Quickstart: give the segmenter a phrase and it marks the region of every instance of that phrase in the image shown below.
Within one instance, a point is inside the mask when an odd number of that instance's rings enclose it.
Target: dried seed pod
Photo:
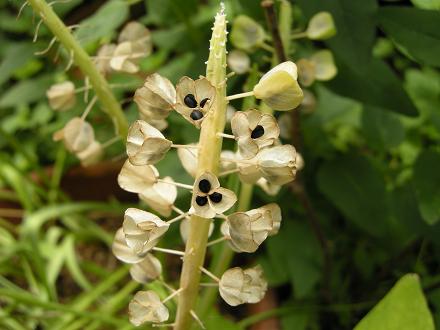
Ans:
[[[272,196],[276,196],[279,192],[281,189],[281,185],[276,185],[271,183],[267,180],[265,178],[261,177],[256,181],[256,185],[258,185],[267,195]]]
[[[143,258],[143,260],[138,263],[134,264],[130,267],[130,274],[133,279],[137,282],[144,284],[148,283],[156,279],[161,275],[162,271],[162,266],[160,262],[156,257],[149,253]]]
[[[212,218],[217,214],[221,214],[233,206],[237,199],[236,195],[230,190],[220,187],[220,184],[216,176],[209,172],[205,172],[196,179],[194,187],[191,205],[192,205],[190,212],[205,218]]]
[[[98,71],[105,75],[111,72],[112,70],[111,66],[110,65],[111,58],[113,57],[115,49],[116,49],[116,44],[104,44],[104,45],[100,47],[94,59],[95,66],[97,67]]]
[[[128,246],[126,241],[124,231],[123,233],[123,228],[119,228],[116,233],[113,242],[112,247],[112,251],[115,257],[125,263],[133,264],[141,262],[146,256],[140,256],[136,254],[134,250]]]
[[[173,106],[176,102],[176,91],[172,83],[168,79],[163,77],[157,73],[153,73],[147,77],[142,87],[137,89],[134,96],[134,100],[138,107],[140,113],[148,119],[152,119],[156,120],[165,119],[169,114]]]
[[[67,81],[53,85],[48,89],[46,93],[49,103],[50,107],[54,110],[62,111],[66,111],[72,108],[76,104],[75,88],[74,84],[70,81]]]
[[[101,143],[97,142],[98,141],[93,141],[86,149],[76,154],[80,161],[82,166],[85,167],[90,166],[99,162],[102,158],[104,154],[104,151],[102,146]]]
[[[155,164],[161,160],[169,150],[172,144],[172,141],[166,139],[161,132],[146,122],[141,120],[136,120],[130,127],[128,133],[126,147],[129,160],[133,165],[148,165]]]
[[[243,15],[238,15],[234,20],[231,31],[230,40],[231,42],[236,48],[247,51],[253,51],[257,47],[263,43],[265,38],[265,32],[261,25],[260,25],[250,17]]]
[[[263,149],[257,156],[258,160],[258,164],[263,177],[271,183],[278,185],[282,185],[294,180],[296,173],[296,158],[297,154],[295,148],[290,145],[283,145],[281,146],[276,146],[272,148]]]
[[[139,198],[148,204],[147,205],[164,217],[167,217],[171,215],[173,205],[177,197],[177,189],[175,185],[171,183],[175,181],[170,177],[165,177],[162,182],[158,182],[154,183],[150,188],[145,189],[139,193]]]
[[[134,208],[128,208],[125,212],[124,216],[123,227],[122,226],[127,245],[138,255],[143,256],[156,245],[161,237],[169,229],[169,224],[163,221],[158,217],[151,213]]]
[[[301,59],[296,62],[298,70],[299,82],[300,82],[302,86],[309,86],[313,84],[315,80],[315,66],[313,62],[307,59],[302,58],[304,59]]]
[[[310,59],[313,64],[315,68],[315,76],[317,80],[323,81],[327,81],[332,79],[336,76],[337,72],[337,68],[334,62],[334,58],[330,50],[322,50],[315,53]]]
[[[127,23],[121,31],[118,38],[118,43],[122,43],[128,41],[133,42],[133,41],[145,43],[151,51],[152,44],[151,43],[151,35],[149,29],[144,26],[144,25],[136,21],[132,21]]]
[[[223,275],[219,283],[219,291],[222,298],[231,306],[236,306],[245,303],[257,303],[263,298],[267,289],[267,283],[263,276],[262,270],[260,266],[255,266],[255,267],[244,270],[238,267],[227,270]]]
[[[169,312],[167,308],[161,301],[159,296],[153,291],[140,291],[135,294],[134,298],[130,301],[129,306],[129,320],[133,325],[138,326],[146,322],[159,323],[168,320],[169,316]]]
[[[184,243],[186,243],[189,235],[190,225],[190,220],[186,219],[184,219],[180,221],[180,223],[179,228],[181,237]],[[213,222],[211,222],[208,234],[208,238],[212,235],[214,228],[215,227]]]
[[[204,119],[207,115],[215,98],[216,90],[214,86],[205,78],[201,78],[195,81],[186,76],[181,78],[176,87],[177,100],[175,106],[175,110],[180,113],[183,117],[198,128],[200,128]]]
[[[280,131],[276,120],[272,115],[264,114],[257,110],[253,109],[245,112],[236,112],[231,121],[231,129],[237,141],[240,154],[245,160],[253,157],[263,148],[272,145],[279,135]]]
[[[310,114],[314,112],[316,108],[316,104],[317,104],[316,98],[313,93],[309,90],[303,90],[304,94],[304,98],[301,104],[298,109],[300,111],[304,113],[305,114]]]
[[[308,38],[314,40],[322,40],[330,38],[336,34],[336,28],[333,19],[332,15],[328,12],[319,12],[312,17],[309,22],[306,32]]]
[[[274,203],[270,203],[259,208],[252,210],[249,211],[250,214],[257,213],[261,213],[265,216],[269,218],[272,224],[272,228],[269,232],[269,236],[272,236],[277,234],[279,230],[281,223],[282,220],[281,209],[278,204]]]
[[[227,219],[229,226],[229,232],[231,239],[230,244],[232,245],[241,252],[246,252],[251,253],[255,252],[268,236],[269,232],[273,229],[273,222],[270,216],[270,212],[261,212],[258,210],[252,210],[255,212],[236,212],[228,216]]]
[[[152,165],[136,166],[131,164],[129,160],[126,160],[118,176],[118,183],[121,188],[127,191],[135,193],[140,193],[152,187],[157,181],[159,174],[156,168]]]
[[[239,50],[233,50],[231,51],[230,51],[227,57],[227,62],[230,69],[237,74],[243,74],[249,71],[250,67],[250,59],[248,55],[244,52]]]
[[[253,91],[254,95],[257,99],[260,99],[270,107],[275,110],[285,111],[296,108],[301,102],[303,98],[303,93],[297,81],[297,68],[294,62],[288,61],[280,64],[273,68],[264,75],[254,87]]]
[[[67,150],[72,153],[77,154],[87,149],[95,140],[94,132],[93,128],[90,124],[79,117],[74,117],[61,130],[56,132],[53,137],[55,141],[62,140]]]

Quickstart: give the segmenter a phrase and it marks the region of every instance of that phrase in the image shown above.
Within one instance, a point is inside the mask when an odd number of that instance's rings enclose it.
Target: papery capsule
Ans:
[[[48,89],[46,93],[49,103],[50,107],[55,110],[66,111],[72,108],[76,104],[75,88],[74,84],[70,81],[67,81],[53,85]]]

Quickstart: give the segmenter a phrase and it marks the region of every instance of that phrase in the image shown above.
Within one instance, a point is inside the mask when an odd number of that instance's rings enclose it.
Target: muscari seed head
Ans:
[[[205,105],[208,100],[209,102],[209,98],[207,98],[203,99],[200,103],[200,107],[203,108]]]
[[[217,203],[221,202],[222,198],[222,194],[218,193],[219,192],[215,192],[210,195],[209,194],[209,198],[212,202]]]
[[[184,102],[189,108],[193,108],[197,107],[197,102],[193,94],[187,94],[184,98]]]
[[[207,204],[208,200],[207,197],[203,196],[197,196],[195,200],[196,202],[199,206],[203,206]]]
[[[199,185],[198,186],[200,191],[204,193],[208,193],[210,191],[211,187],[211,185],[209,181],[205,179],[202,179],[199,183]]]
[[[203,118],[203,113],[199,110],[193,110],[190,115],[191,119],[195,120],[195,121],[199,120]]]
[[[259,125],[257,125],[253,131],[251,133],[251,137],[252,139],[256,139],[264,135],[265,131],[263,126]]]

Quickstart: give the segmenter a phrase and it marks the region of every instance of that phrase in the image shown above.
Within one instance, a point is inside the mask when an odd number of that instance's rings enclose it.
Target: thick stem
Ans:
[[[59,18],[49,5],[43,0],[28,0],[28,3],[32,6],[34,10],[42,19],[47,26],[60,42],[73,56],[74,63],[76,63],[86,77],[88,77],[97,97],[105,110],[112,119],[117,132],[125,140],[128,130],[128,124],[119,103],[113,94],[105,78],[101,75],[88,55],[73,36],[70,31]]]
[[[226,116],[226,86],[225,82],[226,76],[226,19],[223,9],[216,15],[212,37],[210,43],[210,52],[207,65],[207,78],[216,88],[216,97],[209,114],[204,120],[201,130],[199,143],[198,166],[197,173],[199,175],[208,170],[217,175],[222,143],[222,137],[216,134],[224,131]],[[190,230],[185,253],[180,282],[180,286],[183,290],[179,297],[179,301],[174,330],[188,330],[191,325],[191,310],[194,309],[199,292],[199,286],[201,274],[200,267],[204,264],[209,228],[212,220],[199,217],[193,215],[190,220]]]

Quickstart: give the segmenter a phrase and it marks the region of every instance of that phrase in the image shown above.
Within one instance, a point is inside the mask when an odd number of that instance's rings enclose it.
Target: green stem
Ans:
[[[216,15],[210,46],[210,52],[207,65],[207,78],[216,89],[216,96],[209,115],[204,120],[201,130],[199,142],[200,147],[199,152],[197,173],[199,175],[207,171],[218,174],[218,167],[222,145],[222,137],[217,135],[218,132],[223,133],[226,119],[226,108],[227,104],[226,95],[226,86],[225,82],[226,76],[226,17],[223,10]],[[206,251],[206,247],[211,219],[206,219],[196,216],[192,216],[190,220],[190,231],[186,247],[180,282],[180,286],[183,290],[179,297],[178,307],[174,329],[179,330],[185,330],[190,328],[192,321],[192,317],[190,313],[194,308],[199,294],[199,286],[201,274],[200,268],[204,263]]]
[[[118,134],[125,140],[128,129],[128,124],[123,112],[119,103],[113,94],[105,78],[101,75],[88,55],[54,11],[44,0],[28,0],[29,3],[60,42],[68,51],[72,53],[74,61],[85,75],[90,79],[90,82],[100,102],[105,110],[112,119]]]

